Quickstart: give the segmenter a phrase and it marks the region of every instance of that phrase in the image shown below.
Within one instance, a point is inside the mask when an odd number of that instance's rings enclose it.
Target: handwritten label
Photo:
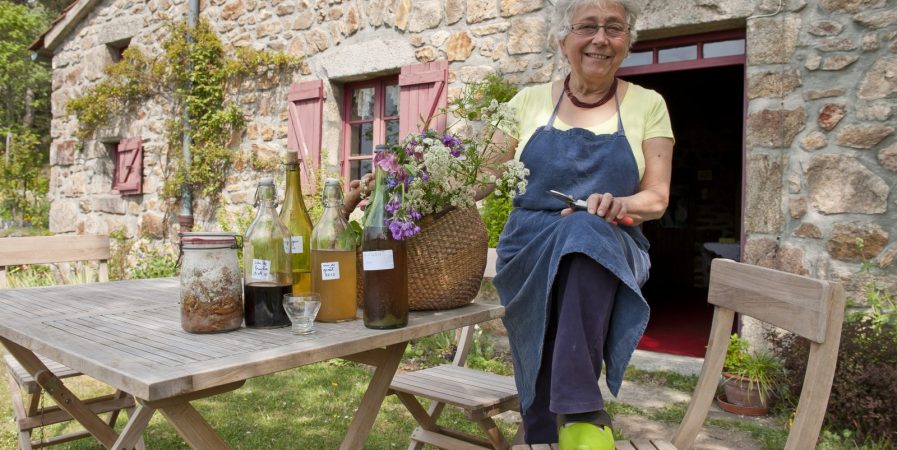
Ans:
[[[292,236],[291,241],[291,254],[303,254],[303,236]]]
[[[367,251],[363,252],[363,270],[367,271],[390,270],[394,268],[393,250],[382,250],[380,251]]]
[[[321,277],[322,281],[335,280],[340,279],[339,262],[322,262],[321,265]]]
[[[270,272],[271,268],[271,260],[252,259],[252,270],[251,274],[252,278],[256,280],[267,281],[274,281],[274,279]]]
[[[291,239],[288,237],[284,238],[283,239],[283,248],[285,253],[290,254],[291,252]]]

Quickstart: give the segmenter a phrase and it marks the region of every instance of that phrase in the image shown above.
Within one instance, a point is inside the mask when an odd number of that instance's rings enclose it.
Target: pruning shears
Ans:
[[[549,190],[545,192],[553,197],[566,203],[571,208],[575,210],[587,210],[587,202],[582,199],[575,199],[570,195],[554,190]],[[620,219],[615,219],[611,221],[611,223],[629,226],[633,225],[634,221],[632,217],[625,215]]]

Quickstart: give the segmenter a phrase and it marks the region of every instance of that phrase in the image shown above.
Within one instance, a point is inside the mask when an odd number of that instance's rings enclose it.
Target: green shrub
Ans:
[[[827,427],[837,430],[854,430],[848,437],[860,444],[882,445],[885,449],[897,443],[897,346],[897,307],[892,296],[887,290],[877,287],[873,279],[866,285],[865,298],[868,308],[847,315],[843,326],[836,370],[826,416]],[[786,387],[792,398],[796,398],[802,386],[809,352],[809,342],[791,334],[779,336],[774,334],[770,336],[774,351],[784,360],[786,371]],[[873,266],[864,260],[861,271],[871,273]],[[862,240],[857,240],[857,247],[862,251]]]
[[[128,270],[128,279],[138,279],[155,278],[174,277],[177,273],[177,260],[175,256],[164,253],[154,248],[150,248],[142,251],[143,254],[137,258],[137,264]]]
[[[495,248],[498,243],[499,237],[513,207],[511,198],[505,196],[497,197],[493,193],[484,199],[481,214],[487,229],[489,240],[488,244],[490,248]]]

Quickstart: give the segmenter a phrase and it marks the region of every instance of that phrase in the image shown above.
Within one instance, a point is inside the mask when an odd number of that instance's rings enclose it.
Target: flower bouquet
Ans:
[[[525,192],[528,171],[519,161],[506,159],[507,149],[494,143],[492,139],[497,129],[513,127],[513,111],[494,98],[484,103],[482,98],[483,84],[470,87],[442,113],[458,119],[443,132],[429,129],[426,122],[422,128],[426,131],[410,134],[400,143],[390,146],[374,158],[374,165],[384,172],[388,195],[385,221],[394,239],[401,240],[408,239],[409,302],[412,310],[443,309],[468,304],[477,295],[485,266],[488,238],[485,226],[475,206],[476,200],[494,186],[495,195],[512,195]],[[493,78],[484,83],[504,83]]]

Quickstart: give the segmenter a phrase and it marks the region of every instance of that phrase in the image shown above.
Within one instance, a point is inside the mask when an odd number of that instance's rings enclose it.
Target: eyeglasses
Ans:
[[[596,23],[578,23],[570,26],[570,29],[572,33],[582,36],[590,37],[596,35],[601,28],[604,28],[606,36],[613,38],[618,38],[624,36],[628,30],[624,24],[618,23],[611,23],[603,25],[600,25]]]

